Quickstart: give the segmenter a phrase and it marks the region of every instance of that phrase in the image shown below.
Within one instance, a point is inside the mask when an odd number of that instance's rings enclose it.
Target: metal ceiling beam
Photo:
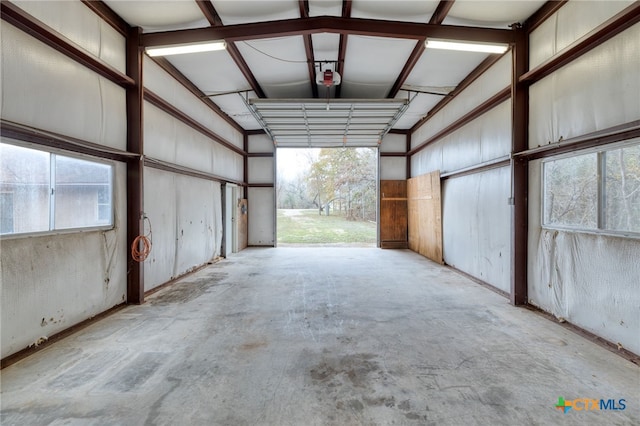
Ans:
[[[541,7],[532,15],[528,18],[524,24],[524,30],[529,34],[556,12],[558,10],[568,2],[568,0],[552,0],[548,1]]]
[[[280,37],[295,36],[303,34],[326,33],[332,33],[419,40],[429,37],[478,42],[513,43],[515,38],[512,30],[501,29],[429,24],[368,19],[323,16],[315,17],[270,21],[214,27],[149,33],[143,35],[142,44],[146,47],[171,45],[175,44],[203,42],[224,39],[228,43],[238,41]]]
[[[227,41],[227,51],[238,67],[251,87],[258,97],[265,98],[266,96],[254,75],[235,44],[231,41]],[[223,28],[223,23],[219,15],[210,1],[211,0],[196,0],[196,2],[205,17],[213,28]]]
[[[122,36],[127,37],[130,25],[101,0],[82,0],[83,4],[88,7],[97,15],[119,32]]]
[[[345,61],[347,44],[347,34],[341,34],[339,42],[338,59],[337,68],[336,70],[340,76],[343,76],[344,72]],[[352,4],[352,0],[343,0],[342,7],[342,18],[350,18]],[[341,85],[337,85],[335,91],[335,97],[340,99],[341,93]]]
[[[205,17],[209,21],[210,25],[215,27],[224,25],[220,17],[215,9],[212,4],[210,0],[195,0],[198,6]]]
[[[397,94],[415,66],[425,50],[424,39],[420,39],[416,44],[406,63],[390,91],[387,97],[390,98],[394,98]],[[455,0],[441,0],[430,19],[429,24],[437,25],[441,24],[453,5]]]
[[[432,24],[442,24],[442,23],[448,14],[453,5],[456,0],[441,0],[435,10],[430,19],[429,23]]]
[[[303,37],[304,41],[310,81],[312,91],[312,95],[314,98],[318,98],[318,88],[315,79],[315,60],[313,47],[312,38],[310,34],[305,34]],[[299,3],[300,14],[301,18],[309,18],[309,0],[299,0],[298,5]]]

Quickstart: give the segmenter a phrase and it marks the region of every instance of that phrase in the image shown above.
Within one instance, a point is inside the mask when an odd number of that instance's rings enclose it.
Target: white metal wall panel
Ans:
[[[153,246],[149,257],[145,264],[145,290],[150,290],[207,262],[220,254],[222,235],[222,211],[221,188],[220,183],[145,167],[145,212],[149,219],[153,232]],[[149,232],[148,225],[144,231]],[[161,198],[156,194],[162,194]]]
[[[531,148],[574,137],[640,119],[640,24],[637,24],[599,46],[532,86],[530,90],[530,113],[529,142]]]
[[[537,28],[533,32],[530,36],[530,67],[534,68],[554,55],[569,46],[595,28],[630,5],[634,1],[577,1],[573,0],[566,4]]]
[[[379,172],[380,180],[404,180],[407,178],[406,173],[406,157],[380,157],[380,170]]]
[[[144,123],[145,155],[153,158],[210,173],[232,180],[241,181],[243,177],[243,157],[212,140],[194,129],[145,101],[145,119]]]
[[[581,327],[612,342],[617,342],[634,353],[640,353],[640,316],[637,311],[640,304],[640,292],[637,287],[640,282],[640,241],[633,239],[541,228],[541,161],[530,162],[529,193],[529,232],[528,291],[529,303]]]
[[[406,144],[407,136],[403,134],[397,134],[389,133],[385,135],[379,148],[381,152],[392,152],[396,153],[401,152],[406,152]]]
[[[467,113],[506,87],[510,85],[511,79],[511,54],[507,53],[488,70],[477,79],[459,95],[412,134],[412,148],[417,146]]]
[[[438,142],[430,145],[426,148],[411,157],[411,176],[414,177],[437,170],[442,170],[442,166],[443,144]]]
[[[262,135],[250,135],[248,138],[248,153],[269,153],[275,151],[273,142],[268,135],[264,134]]]
[[[443,164],[442,171],[453,171],[508,155],[511,150],[511,101],[508,100],[492,109],[480,117],[442,139],[443,149]]]
[[[504,167],[475,174],[445,180],[443,186],[443,237],[444,259],[446,263],[457,268],[506,292],[510,290],[510,207],[507,202],[510,195],[510,167]]]
[[[177,174],[176,179],[177,198],[177,229],[177,248],[176,269],[180,275],[191,270],[195,267],[203,264],[220,255],[220,250],[222,238],[222,200],[220,183]]]
[[[176,189],[175,174],[151,168],[145,166],[144,171],[144,210],[151,223],[152,231],[152,250],[144,265],[144,286],[145,292],[164,283],[175,277],[175,264],[177,241],[176,226],[177,218],[176,199],[177,193]],[[148,227],[145,223],[145,232],[148,232]]]
[[[248,195],[248,244],[251,246],[274,246],[275,242],[275,201],[273,188],[253,188],[249,187],[247,191]]]
[[[166,72],[149,57],[144,56],[144,83],[145,87],[176,107],[178,109],[232,144],[242,149],[243,147],[243,135],[217,114],[208,107],[181,84]]]
[[[455,171],[481,163],[497,159],[509,155],[511,150],[511,103],[509,99],[486,113],[480,117],[438,141],[430,145],[422,151],[412,157],[412,175],[415,176],[437,170],[443,173]]]
[[[116,164],[114,185],[115,226],[114,230],[18,238],[3,240],[0,255],[2,294],[0,311],[1,335],[1,357],[4,358],[35,343],[41,338],[45,339],[125,301],[126,295],[127,246],[126,239],[126,170],[124,164]]]
[[[126,150],[126,103],[125,90],[33,38],[9,24],[4,23],[1,27],[2,60],[2,99],[1,110],[3,119],[103,145]]]
[[[126,42],[125,38],[90,9],[79,1],[25,1],[19,0],[13,2],[22,9],[47,25],[90,53],[122,72],[126,73]]]
[[[254,158],[248,158],[248,180],[250,184],[265,183],[273,183],[274,179],[274,159],[266,157],[256,157]]]

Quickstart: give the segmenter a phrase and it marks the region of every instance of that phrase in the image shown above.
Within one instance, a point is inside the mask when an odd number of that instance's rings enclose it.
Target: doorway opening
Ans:
[[[276,174],[277,246],[304,246],[315,245],[338,246],[375,247],[377,242],[377,199],[378,153],[377,148],[278,148]]]

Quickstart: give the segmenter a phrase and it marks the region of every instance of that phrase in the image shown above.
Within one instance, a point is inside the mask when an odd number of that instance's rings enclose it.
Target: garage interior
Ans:
[[[397,1],[347,0],[218,1],[107,1],[2,1],[0,196],[2,424],[580,424],[591,423],[638,424],[640,420],[640,1]],[[276,148],[375,147],[378,151],[378,248],[276,248],[275,191]],[[600,410],[558,409],[559,398],[616,400]],[[200,49],[175,55],[155,49],[175,47]],[[433,47],[437,42],[465,42],[464,46]]]

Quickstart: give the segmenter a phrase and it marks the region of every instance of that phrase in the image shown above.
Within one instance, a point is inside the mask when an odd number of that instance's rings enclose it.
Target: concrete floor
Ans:
[[[411,425],[640,424],[640,367],[529,311],[510,306],[505,298],[409,251],[359,248],[282,248],[274,249],[250,249],[203,270],[150,297],[143,306],[130,306],[2,371],[2,425],[74,424],[179,425]],[[562,412],[554,408],[559,396],[566,398],[626,399],[626,411]]]

